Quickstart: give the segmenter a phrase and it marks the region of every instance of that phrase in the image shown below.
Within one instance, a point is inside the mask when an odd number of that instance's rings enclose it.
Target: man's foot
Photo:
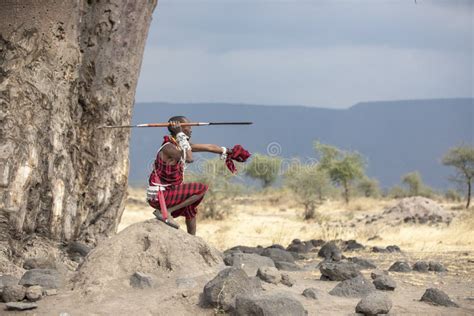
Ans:
[[[157,219],[174,228],[179,229],[179,224],[171,218],[169,216],[166,221],[164,220],[160,210],[155,210],[153,213],[153,214]]]

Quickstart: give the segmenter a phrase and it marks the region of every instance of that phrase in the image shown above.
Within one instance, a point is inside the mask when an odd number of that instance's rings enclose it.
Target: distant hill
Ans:
[[[315,157],[312,142],[316,140],[345,149],[356,150],[368,159],[368,175],[377,178],[384,187],[389,187],[400,182],[400,177],[407,172],[418,170],[427,184],[439,189],[445,189],[449,184],[446,177],[453,171],[441,164],[441,157],[450,147],[463,143],[474,144],[474,99],[436,99],[426,100],[388,101],[359,103],[347,109],[332,109],[298,106],[282,106],[227,104],[221,103],[203,104],[139,103],[134,108],[133,123],[165,121],[172,115],[185,115],[195,121],[254,121],[253,126],[199,127],[193,129],[193,141],[199,143],[213,143],[229,147],[239,143],[252,152],[267,153],[267,147],[272,143],[278,143],[281,149],[281,157]],[[133,129],[130,148],[130,184],[140,185],[145,183],[149,172],[151,163],[166,131],[165,129],[148,128],[144,129]]]

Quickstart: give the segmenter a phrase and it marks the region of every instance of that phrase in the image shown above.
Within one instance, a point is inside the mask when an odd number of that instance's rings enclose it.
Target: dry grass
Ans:
[[[396,244],[406,250],[423,252],[444,251],[472,251],[474,243],[474,209],[467,211],[457,211],[459,214],[449,226],[403,225],[393,227],[386,224],[380,224],[358,225],[352,228],[345,225],[351,219],[380,213],[386,208],[394,205],[398,200],[379,200],[367,198],[361,198],[355,199],[348,205],[339,200],[327,201],[318,208],[318,217],[311,221],[304,221],[302,217],[303,211],[302,207],[295,203],[284,190],[270,190],[262,194],[247,195],[243,197],[232,199],[233,206],[229,216],[222,220],[203,220],[198,222],[198,235],[206,240],[217,248],[223,250],[236,245],[245,245],[252,246],[261,245],[265,246],[275,243],[286,245],[296,238],[304,239],[355,239],[368,245],[382,245]],[[119,229],[120,230],[133,223],[152,218],[152,210],[145,202],[138,202],[144,198],[144,190],[132,189],[129,193],[129,199]],[[444,209],[451,210],[455,204],[443,203]],[[379,236],[379,238],[369,242],[368,238]],[[180,219],[181,224],[185,223]]]

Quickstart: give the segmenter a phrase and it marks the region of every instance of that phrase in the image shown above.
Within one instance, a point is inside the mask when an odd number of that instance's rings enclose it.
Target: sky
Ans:
[[[389,100],[465,97],[473,97],[474,85],[473,80],[474,0],[454,0],[438,1],[412,0],[169,0],[159,0],[149,32],[136,93],[136,102],[218,102],[275,105],[301,105],[332,108],[347,108],[359,102]]]

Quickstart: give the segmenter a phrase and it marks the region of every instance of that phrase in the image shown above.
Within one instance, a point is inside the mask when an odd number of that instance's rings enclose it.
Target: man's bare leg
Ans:
[[[186,220],[187,232],[192,235],[196,235],[196,217],[193,218],[188,220],[187,218]]]
[[[192,204],[203,197],[205,195],[203,194],[197,194],[199,195],[194,195],[187,199],[181,203],[168,208],[168,212],[171,213],[176,210],[183,208]]]

